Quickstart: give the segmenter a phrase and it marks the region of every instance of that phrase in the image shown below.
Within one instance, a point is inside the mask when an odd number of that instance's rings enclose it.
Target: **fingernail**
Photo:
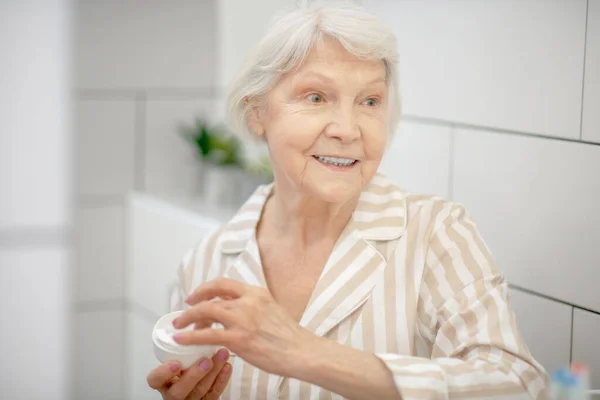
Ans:
[[[172,322],[172,324],[175,328],[178,320],[178,318],[175,318]]]
[[[180,367],[179,364],[171,364],[169,367],[169,368],[172,372],[176,372],[179,371]]]
[[[228,358],[229,354],[229,353],[226,349],[222,349],[220,350],[219,351],[218,358],[222,361],[224,361]]]
[[[210,368],[210,361],[208,359],[204,359],[199,365],[202,370],[208,371]]]
[[[173,335],[173,339],[176,341],[182,338],[182,334],[181,333],[177,333]]]

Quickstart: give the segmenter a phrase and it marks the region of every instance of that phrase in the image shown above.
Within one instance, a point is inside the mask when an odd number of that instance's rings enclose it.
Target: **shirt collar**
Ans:
[[[407,220],[406,193],[384,176],[377,174],[361,193],[358,203],[349,223],[349,227],[365,240],[386,241],[397,239],[404,234]],[[273,184],[259,186],[230,221],[224,227],[219,243],[219,247],[222,252],[228,254],[233,254],[242,252],[251,238],[255,237],[256,228],[264,206],[272,190]]]

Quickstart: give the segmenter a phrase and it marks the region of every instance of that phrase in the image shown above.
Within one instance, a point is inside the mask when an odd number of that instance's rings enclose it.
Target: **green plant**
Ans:
[[[227,166],[240,168],[257,175],[268,178],[272,178],[272,170],[269,158],[265,156],[254,159],[255,160],[244,158],[243,144],[237,136],[233,135],[225,128],[221,126],[210,125],[207,121],[201,118],[196,118],[192,125],[183,125],[179,127],[179,132],[183,138],[195,147],[201,160],[210,164],[223,167]]]
[[[195,146],[201,159],[211,164],[219,166],[234,166],[243,168],[244,164],[242,156],[242,148],[241,143],[238,138],[230,134],[225,130],[219,127],[211,126],[205,121],[197,117],[192,126],[182,126],[179,131],[183,137]]]

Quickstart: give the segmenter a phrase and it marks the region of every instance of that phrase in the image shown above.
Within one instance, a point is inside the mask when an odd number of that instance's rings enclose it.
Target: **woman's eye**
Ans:
[[[378,100],[373,98],[370,98],[366,100],[362,103],[370,107],[375,107],[380,104]]]
[[[320,103],[323,101],[323,97],[321,95],[317,94],[311,94],[307,97],[310,102],[315,103]]]

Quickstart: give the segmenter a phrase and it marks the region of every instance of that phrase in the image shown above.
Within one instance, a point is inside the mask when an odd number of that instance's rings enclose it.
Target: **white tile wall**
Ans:
[[[169,287],[177,277],[177,269],[185,254],[202,240],[209,231],[217,229],[221,222],[179,208],[166,202],[159,201],[153,198],[140,195],[130,197],[128,211],[128,229],[127,238],[129,258],[127,262],[128,280],[127,294],[130,300],[150,311],[157,316],[161,316],[169,311]]]
[[[226,88],[238,72],[249,52],[258,42],[262,37],[274,15],[293,4],[293,0],[256,0],[252,1],[242,0],[217,0],[216,7],[216,14],[217,22],[215,28],[217,36],[216,40],[218,44],[216,52],[216,81],[220,88]]]
[[[194,190],[200,184],[199,179],[200,166],[195,148],[182,138],[178,132],[180,124],[190,125],[194,123],[196,117],[209,118],[214,111],[213,101],[205,100],[152,100],[147,102],[147,112],[145,148],[145,161],[146,165],[145,178],[145,188],[150,191],[190,192]]]
[[[146,1],[142,4],[134,2],[94,1],[77,0],[75,49],[77,78],[76,85],[80,88],[174,88],[203,87],[212,85],[214,78],[215,37],[214,32],[214,1],[181,0],[176,5],[156,0]]]
[[[561,142],[554,140],[498,134],[481,131],[457,130],[455,141],[453,194],[455,200],[465,203],[495,255],[499,266],[511,283],[590,309],[600,310],[600,298],[597,294],[597,283],[600,279],[600,272],[597,267],[600,259],[600,232],[597,228],[600,224],[600,216],[597,200],[600,196],[600,146]]]
[[[75,384],[75,399],[98,400],[122,400],[124,395],[124,363],[125,359],[124,334],[124,311],[113,310],[109,311],[100,311],[80,312],[76,314],[76,367],[74,380]]]
[[[562,137],[579,138],[582,88],[586,0],[529,1],[461,0],[437,3],[433,7],[429,2],[388,0],[363,0],[363,5],[377,14],[393,29],[399,42],[401,88],[407,114],[493,127]]]
[[[0,249],[0,302],[3,306],[0,315],[0,324],[3,328],[0,343],[3,364],[0,368],[1,375],[0,398],[4,399],[41,398],[56,399],[65,398],[67,382],[65,380],[69,375],[67,360],[71,350],[67,345],[71,342],[68,316],[66,311],[70,303],[71,279],[68,264],[69,260],[67,251],[56,249],[34,249],[29,247],[14,250]],[[36,376],[34,381],[27,379],[25,370]]]
[[[146,317],[134,312],[127,313],[127,325],[126,350],[127,360],[126,364],[127,368],[125,381],[126,399],[135,400],[155,400],[161,396],[147,385],[147,376],[150,371],[159,365],[159,361],[155,358],[151,336],[153,327],[155,322]]]
[[[449,168],[451,131],[449,127],[431,125],[414,122],[403,121],[400,126],[383,160],[379,170],[401,187],[414,193],[428,193],[446,197],[449,197]]]
[[[571,321],[572,307],[516,290],[511,290],[510,304],[517,317],[517,323],[526,343],[536,360],[542,364],[548,373],[569,364],[570,356],[569,352],[571,340]]]
[[[91,208],[81,209],[79,213],[79,237],[77,293],[77,301],[101,300],[121,298],[124,296],[124,281],[125,223],[123,206]]]
[[[587,141],[592,141],[600,143],[600,0],[589,0],[588,11],[585,68],[584,95],[582,129],[582,138]]]
[[[590,367],[591,375],[591,389],[600,389],[600,315],[577,309],[574,314],[573,339],[573,361],[577,361],[582,362]]]
[[[80,193],[86,195],[116,195],[123,194],[134,187],[135,139],[135,104],[133,99],[127,100],[78,100],[77,121],[77,140],[79,147],[79,185]]]

